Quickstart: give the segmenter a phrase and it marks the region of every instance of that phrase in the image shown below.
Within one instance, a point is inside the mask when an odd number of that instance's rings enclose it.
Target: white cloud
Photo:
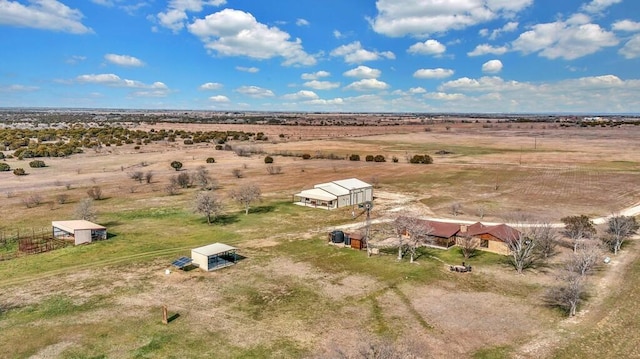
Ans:
[[[551,59],[562,58],[568,60],[572,60],[597,52],[603,48],[617,45],[619,42],[614,33],[602,29],[599,25],[585,22],[589,20],[589,18],[579,14],[565,21],[560,20],[552,23],[545,23],[532,26],[530,30],[523,33],[512,43],[512,48],[525,54],[538,52],[540,56]]]
[[[505,46],[495,47],[488,44],[481,44],[476,46],[476,48],[472,51],[467,53],[467,55],[471,57],[484,55],[486,54],[501,55],[507,52],[508,48]]]
[[[425,98],[428,99],[443,101],[451,101],[460,100],[465,98],[465,95],[458,93],[433,92],[435,93],[428,93],[422,96]]]
[[[255,67],[250,67],[236,66],[235,69],[239,71],[251,73],[255,73],[259,72],[259,68]]]
[[[350,90],[362,91],[366,91],[383,90],[388,88],[389,86],[388,84],[382,81],[375,79],[364,79],[351,83],[344,88]]]
[[[423,42],[419,42],[411,45],[407,51],[412,54],[433,55],[442,55],[446,50],[446,46],[436,40],[430,39]]]
[[[414,72],[413,77],[423,79],[440,79],[452,76],[454,74],[454,70],[441,68],[437,68],[433,69],[420,69]]]
[[[225,4],[227,0],[170,0],[167,9],[163,12],[157,14],[157,18],[161,25],[172,30],[172,31],[177,32],[184,28],[186,19],[188,19],[187,12],[201,12],[205,6],[220,6]]]
[[[40,88],[39,87],[33,86],[29,86],[17,84],[13,84],[13,85],[4,86],[0,86],[0,92],[8,93],[17,92],[29,92],[36,91]]]
[[[501,71],[503,67],[502,61],[495,59],[494,60],[490,60],[486,62],[482,65],[482,72],[487,73],[497,73]]]
[[[340,86],[340,82],[320,81],[316,80],[312,80],[312,81],[305,82],[303,85],[310,88],[317,90],[326,90],[338,88]]]
[[[340,39],[345,37],[345,35],[340,32],[341,31],[335,30],[333,31],[333,35],[336,39]]]
[[[307,20],[302,18],[298,18],[296,21],[296,25],[299,26],[308,26],[311,24]]]
[[[425,89],[421,87],[417,87],[415,88],[410,88],[408,92],[412,94],[419,94],[426,93],[426,89]]]
[[[226,103],[230,102],[230,100],[227,96],[221,95],[215,95],[217,96],[213,96],[209,97],[209,101],[219,103]]]
[[[443,33],[453,30],[458,30],[497,19],[502,17],[510,18],[516,13],[533,4],[533,0],[450,0],[446,1],[438,0],[379,0],[375,3],[379,14],[374,18],[369,20],[374,31],[392,37],[399,37],[407,35],[425,37],[434,33]]]
[[[103,57],[109,62],[116,65],[128,67],[137,67],[144,66],[144,62],[137,58],[132,56],[126,55],[111,54],[107,54]]]
[[[581,9],[589,13],[600,13],[610,6],[619,3],[623,1],[621,0],[592,0],[591,2],[582,6]]]
[[[381,52],[375,51],[371,51],[364,49],[359,41],[356,41],[349,44],[341,46],[331,51],[330,55],[336,57],[344,57],[344,61],[347,63],[360,63],[364,62],[369,61],[379,60],[380,58],[395,59],[395,53],[388,51]]]
[[[295,93],[289,94],[284,95],[283,98],[289,100],[299,101],[304,100],[311,100],[318,99],[319,97],[315,92],[307,90],[302,90]]]
[[[0,25],[32,28],[64,32],[75,34],[80,34],[93,33],[92,29],[82,24],[83,13],[76,9],[72,9],[56,0],[34,0],[30,1],[30,5],[25,5],[16,1],[0,0]]]
[[[258,22],[252,14],[242,11],[231,9],[226,9],[207,16],[203,19],[197,19],[188,26],[189,31],[200,38],[208,50],[212,50],[223,56],[245,56],[259,60],[281,57],[285,59],[282,65],[312,65],[316,64],[316,59],[304,51],[300,39],[290,40],[290,35],[276,27],[270,27]]]
[[[74,55],[71,56],[65,60],[66,63],[71,65],[75,65],[86,60],[87,58],[86,56]]]
[[[261,98],[272,97],[276,95],[270,90],[266,89],[256,86],[242,86],[234,90],[237,92],[244,95],[255,98]]]
[[[343,75],[348,77],[363,78],[377,78],[381,75],[381,71],[380,70],[361,65],[353,69],[347,71],[343,73]]]
[[[636,34],[627,42],[625,44],[619,51],[619,53],[628,59],[631,59],[640,57],[640,34]]]
[[[208,82],[199,86],[199,89],[208,91],[217,90],[221,89],[223,86],[222,84],[213,82]]]
[[[78,83],[96,84],[114,87],[134,88],[141,89],[164,90],[168,90],[168,88],[163,82],[155,82],[149,85],[139,81],[120,78],[120,77],[114,74],[86,74],[77,76],[75,80]]]
[[[330,73],[326,71],[321,70],[314,73],[303,73],[300,77],[304,80],[315,80],[321,78],[330,76]]]
[[[341,98],[336,98],[332,99],[318,99],[307,101],[305,101],[306,104],[315,105],[325,106],[326,105],[340,105],[344,104],[344,100]]]
[[[640,22],[636,22],[631,20],[626,19],[624,20],[617,21],[612,25],[612,29],[616,31],[620,31],[635,32],[640,31]]]
[[[489,39],[494,40],[496,39],[504,33],[508,32],[512,32],[518,29],[519,23],[517,22],[507,22],[502,28],[496,29],[490,32],[488,29],[481,29],[479,32],[480,35],[484,37],[488,37]]]

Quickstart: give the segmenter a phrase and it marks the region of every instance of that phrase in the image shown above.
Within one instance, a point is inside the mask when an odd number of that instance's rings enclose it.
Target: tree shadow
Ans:
[[[213,224],[226,225],[230,225],[239,222],[239,215],[237,214],[224,214],[219,216],[211,223]],[[205,221],[206,223],[206,218]]]
[[[256,214],[263,213],[267,213],[272,212],[275,208],[275,206],[269,205],[264,205],[266,206],[262,206],[254,207],[249,209],[249,213]]]

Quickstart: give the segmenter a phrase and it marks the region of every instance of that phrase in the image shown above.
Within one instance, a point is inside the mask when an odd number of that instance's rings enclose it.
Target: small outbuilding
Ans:
[[[237,253],[236,255],[237,248],[221,243],[216,243],[196,248],[191,250],[191,257],[194,261],[192,263],[196,265],[201,269],[207,271],[211,271],[235,264],[237,260]]]
[[[52,232],[54,238],[69,240],[73,240],[75,245],[90,243],[94,241],[107,239],[107,232],[106,227],[96,224],[86,220],[70,220],[66,221],[52,221]]]

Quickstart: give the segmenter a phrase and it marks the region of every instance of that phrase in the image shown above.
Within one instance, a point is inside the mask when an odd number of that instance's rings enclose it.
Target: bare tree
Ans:
[[[199,166],[193,174],[192,177],[192,181],[201,187],[199,188],[211,190],[213,187],[214,182],[209,173],[209,170],[204,166]]]
[[[69,197],[69,195],[67,194],[61,193],[63,194],[59,194],[56,196],[56,200],[58,204],[64,204],[68,201]]]
[[[93,186],[87,190],[87,193],[90,198],[94,200],[99,200],[103,199],[103,195],[102,190],[99,186]]]
[[[142,183],[143,179],[144,179],[144,175],[142,171],[135,171],[130,173],[129,172],[129,177],[134,180],[139,181],[137,182]]]
[[[37,194],[31,194],[26,197],[22,199],[23,204],[28,208],[36,207],[42,203],[42,196],[36,193]]]
[[[233,176],[239,179],[243,177],[243,173],[241,169],[233,169],[232,172]]]
[[[75,217],[78,219],[82,219],[90,221],[94,221],[96,217],[96,212],[93,206],[94,199],[90,198],[83,198],[78,204],[75,209]]]
[[[634,217],[628,216],[613,216],[608,220],[606,232],[608,236],[604,236],[604,241],[610,245],[614,253],[617,254],[625,240],[632,235],[638,230],[639,226]]]
[[[598,263],[603,254],[602,248],[598,242],[594,240],[588,240],[573,253],[566,265],[566,270],[577,273],[582,276],[584,276],[591,272]]]
[[[518,231],[518,233],[512,236],[507,235],[507,237],[512,237],[505,241],[509,252],[510,259],[512,264],[519,274],[523,273],[524,269],[531,267],[535,263],[536,257],[534,249],[536,246],[535,238],[530,238],[528,234]]]
[[[581,302],[582,297],[584,294],[584,277],[577,273],[568,271],[564,271],[558,279],[559,284],[547,292],[547,300],[549,304],[561,307],[567,312],[569,316],[575,316],[578,304]]]
[[[564,232],[568,237],[572,239],[574,247],[574,253],[577,249],[578,244],[581,240],[590,238],[597,233],[593,222],[585,215],[580,215],[578,216],[568,216],[560,219],[565,224],[565,228]]]
[[[271,175],[275,175],[283,173],[282,172],[282,167],[280,166],[268,165],[266,168],[267,172]]]
[[[145,174],[145,180],[147,184],[153,183],[152,182],[154,174],[152,171],[147,171]]]
[[[239,203],[244,206],[245,210],[245,215],[249,214],[250,205],[261,198],[261,190],[257,185],[253,184],[246,184],[234,190],[231,190],[229,194],[231,198]]]
[[[195,199],[194,211],[205,215],[207,219],[207,223],[210,225],[215,219],[221,213],[223,208],[222,203],[219,199],[214,196],[209,192],[198,192]]]
[[[478,204],[477,206],[476,204],[475,211],[476,215],[481,219],[483,219],[486,214],[487,210],[487,206],[483,204]]]
[[[467,234],[463,233],[457,240],[457,244],[460,248],[463,255],[465,259],[468,259],[474,255],[479,245],[479,240]]]
[[[177,175],[178,176],[173,176],[170,178],[170,182],[176,186],[180,188],[187,188],[191,187],[192,183],[192,177],[186,172],[184,172]]]
[[[405,253],[410,253],[410,262],[413,263],[416,257],[417,249],[426,243],[433,229],[427,223],[415,217],[402,215],[396,218],[393,225],[396,234],[398,238],[398,260],[401,260]]]
[[[176,183],[170,182],[165,188],[165,192],[170,195],[177,195],[179,192],[179,188],[180,188]]]
[[[550,257],[555,254],[557,243],[557,236],[558,238],[557,230],[548,222],[541,222],[530,227],[531,234],[535,238],[537,250],[541,257],[546,259]]]
[[[452,215],[456,216],[460,214],[462,209],[462,205],[458,202],[455,202],[451,204],[451,211]]]

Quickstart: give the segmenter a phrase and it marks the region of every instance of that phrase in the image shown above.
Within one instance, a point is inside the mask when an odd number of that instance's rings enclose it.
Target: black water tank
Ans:
[[[345,245],[350,246],[351,242],[351,240],[348,234],[345,233],[344,236],[344,241]]]
[[[332,239],[331,239],[333,243],[343,243],[344,241],[344,233],[341,231],[340,231],[337,230],[332,232]]]

